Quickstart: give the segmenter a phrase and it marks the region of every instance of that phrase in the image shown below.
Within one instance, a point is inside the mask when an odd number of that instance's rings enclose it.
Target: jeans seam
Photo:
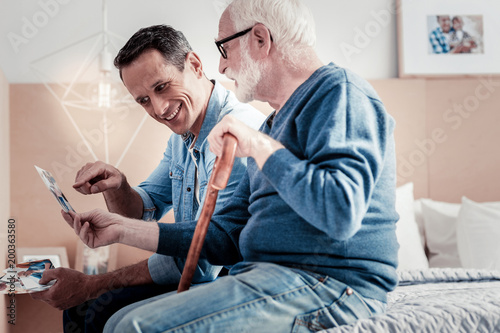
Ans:
[[[370,308],[366,303],[364,299],[357,291],[353,290],[354,291],[353,295],[355,295],[360,301],[365,308],[372,317],[374,315]]]
[[[272,296],[262,297],[243,303],[234,306],[226,309],[220,310],[216,312],[206,315],[200,318],[196,318],[189,322],[167,330],[163,333],[178,331],[177,330],[186,328],[196,323],[199,323],[203,321],[211,318],[217,315],[225,313],[236,310],[243,307],[268,299],[274,299],[280,297],[284,295],[291,294],[304,289],[310,288],[310,286],[301,286],[291,290],[287,290],[286,292],[278,294]]]

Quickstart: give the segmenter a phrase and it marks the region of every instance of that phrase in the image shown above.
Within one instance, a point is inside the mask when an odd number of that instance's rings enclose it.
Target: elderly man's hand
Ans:
[[[225,133],[230,133],[236,137],[238,141],[238,144],[236,152],[236,157],[253,157],[260,169],[263,166],[268,157],[278,150],[284,148],[282,144],[265,134],[255,130],[249,127],[234,117],[227,115],[214,127],[207,138],[209,142],[211,151],[220,156],[222,152],[223,137]]]

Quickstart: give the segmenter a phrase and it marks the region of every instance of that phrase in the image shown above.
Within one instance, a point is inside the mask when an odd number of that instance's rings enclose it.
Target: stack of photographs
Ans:
[[[15,268],[11,268],[3,270],[4,275],[0,277],[0,293],[10,294],[11,293],[19,294],[36,292],[45,290],[51,287],[56,280],[52,281],[45,285],[38,284],[46,268],[47,269],[53,269],[54,267],[50,259],[44,259],[40,260],[35,260],[16,264]]]

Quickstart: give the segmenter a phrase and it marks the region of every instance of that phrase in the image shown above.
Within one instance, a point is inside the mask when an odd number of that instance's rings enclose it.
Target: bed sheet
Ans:
[[[357,321],[356,323],[326,330],[322,332],[335,333],[360,332],[433,332],[500,332],[500,271],[431,268],[423,270],[411,270],[399,272],[400,283],[396,289],[388,294],[387,310],[385,314]]]

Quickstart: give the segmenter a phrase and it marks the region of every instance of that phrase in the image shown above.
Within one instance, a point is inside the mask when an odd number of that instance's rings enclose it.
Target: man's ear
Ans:
[[[253,28],[251,32],[250,42],[251,44],[250,48],[258,59],[266,58],[270,54],[272,45],[272,38],[269,29],[264,25],[258,22]]]
[[[199,57],[196,53],[191,51],[186,55],[185,66],[187,68],[191,68],[198,78],[199,78],[203,76],[203,66],[201,61]]]

